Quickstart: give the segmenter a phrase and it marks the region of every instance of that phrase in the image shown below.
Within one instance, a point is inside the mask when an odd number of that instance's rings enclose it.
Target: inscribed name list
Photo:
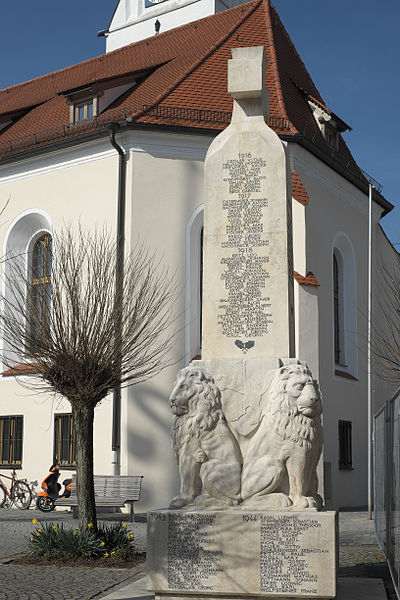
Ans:
[[[220,300],[218,322],[223,335],[232,338],[242,338],[248,341],[269,332],[269,325],[272,321],[271,303],[267,291],[267,281],[270,277],[268,269],[269,256],[264,250],[269,247],[269,240],[261,236],[264,232],[263,223],[263,209],[268,208],[268,198],[259,197],[261,190],[261,181],[267,177],[261,173],[267,163],[260,157],[253,157],[251,153],[239,154],[239,158],[226,161],[222,166],[228,176],[223,179],[229,186],[228,197],[222,201],[222,207],[226,214],[226,240],[221,241],[221,248],[232,250],[231,255],[221,258],[220,262],[224,269],[221,274],[221,279],[225,284],[227,295]],[[244,347],[246,353],[250,348]]]
[[[222,152],[220,157],[211,157],[206,180],[209,184],[205,213],[204,263],[203,358],[224,358],[289,356],[289,295],[288,238],[285,162],[276,165],[267,152],[257,152],[257,144],[253,144],[256,148],[250,152]],[[218,185],[211,181],[211,177],[218,178]]]
[[[180,594],[197,593],[208,595],[228,594],[259,595],[277,597],[329,598],[335,596],[335,546],[336,526],[334,513],[246,512],[242,511],[200,512],[162,511],[149,513],[149,544],[148,567],[149,589],[176,595]],[[161,565],[157,559],[158,555],[165,557]]]

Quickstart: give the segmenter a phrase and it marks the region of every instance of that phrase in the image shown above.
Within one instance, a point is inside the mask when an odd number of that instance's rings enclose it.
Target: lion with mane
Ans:
[[[186,367],[179,372],[170,397],[170,405],[175,418],[172,430],[172,440],[178,463],[181,483],[180,494],[171,501],[170,508],[176,509],[195,504],[199,507],[216,507],[230,505],[237,505],[240,501],[241,467],[240,452],[237,443],[226,422],[222,409],[220,391],[211,375],[199,367]]]
[[[296,364],[283,367],[272,373],[272,380],[261,400],[261,417],[260,424],[251,439],[244,460],[241,493],[245,507],[269,508],[274,507],[317,508],[319,503],[317,494],[318,482],[316,470],[322,449],[321,400],[318,385],[305,365]]]

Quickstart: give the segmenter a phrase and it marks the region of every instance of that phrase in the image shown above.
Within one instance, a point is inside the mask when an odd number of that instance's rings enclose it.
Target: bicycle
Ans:
[[[32,493],[26,480],[16,480],[16,471],[12,471],[11,477],[0,473],[0,508],[4,506],[7,502],[9,500],[11,504],[14,504],[18,509],[22,510],[29,509],[32,501]],[[10,488],[8,491],[6,484],[2,481],[1,476],[11,481]]]

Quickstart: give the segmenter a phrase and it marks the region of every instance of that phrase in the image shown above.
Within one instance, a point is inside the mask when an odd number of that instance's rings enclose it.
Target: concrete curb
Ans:
[[[338,579],[338,584],[336,600],[386,600],[387,598],[382,579],[360,578],[347,577]],[[102,600],[153,600],[154,595],[146,590],[146,577],[142,577],[136,581],[124,586],[108,595],[102,596]]]

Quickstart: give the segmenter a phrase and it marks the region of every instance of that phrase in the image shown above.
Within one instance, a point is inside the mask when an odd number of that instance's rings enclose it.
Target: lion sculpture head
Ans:
[[[280,368],[276,371],[271,383],[263,397],[263,413],[271,419],[276,433],[283,439],[288,439],[301,446],[311,448],[321,439],[321,420],[320,416],[322,411],[321,398],[318,384],[313,378],[308,368],[302,365],[291,365]]]
[[[182,444],[194,437],[199,438],[203,432],[212,430],[223,416],[220,391],[211,375],[202,369],[195,367],[186,367],[179,372],[169,399],[172,411],[176,418],[172,430],[173,449],[177,452]]]

